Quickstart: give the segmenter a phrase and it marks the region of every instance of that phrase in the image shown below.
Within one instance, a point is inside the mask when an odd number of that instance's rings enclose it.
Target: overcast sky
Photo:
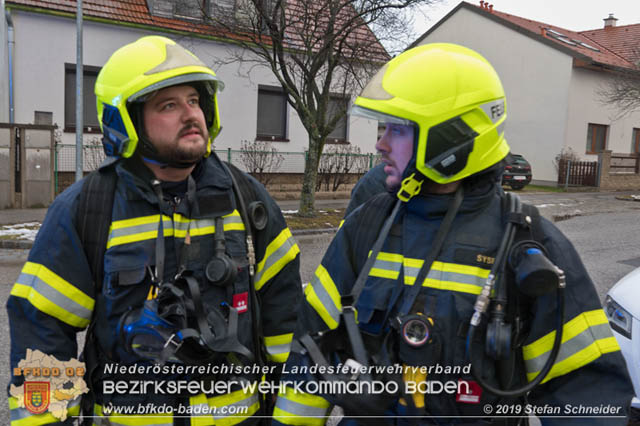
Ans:
[[[640,0],[494,0],[488,2],[494,5],[494,9],[514,15],[542,22],[575,31],[580,31],[601,28],[605,25],[603,21],[611,12],[618,19],[617,26],[640,23]],[[458,0],[443,0],[432,7],[424,8],[425,18],[416,16],[416,32],[420,36],[461,2]],[[479,0],[467,1],[472,4],[479,5]]]

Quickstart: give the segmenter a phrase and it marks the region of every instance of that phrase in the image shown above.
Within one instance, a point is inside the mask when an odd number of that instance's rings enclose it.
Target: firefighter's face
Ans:
[[[144,126],[148,139],[158,151],[161,156],[180,162],[195,162],[205,155],[209,135],[203,111],[200,107],[198,91],[194,87],[187,85],[180,85],[161,89],[144,104],[143,111]]]
[[[382,156],[382,161],[385,165],[384,170],[387,175],[385,183],[389,190],[395,190],[399,189],[402,179],[402,175],[413,155],[414,128],[412,126],[396,124],[387,124],[384,132],[376,144],[376,149]]]

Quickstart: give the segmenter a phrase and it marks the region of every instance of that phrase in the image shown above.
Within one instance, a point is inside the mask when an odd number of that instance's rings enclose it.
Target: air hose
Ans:
[[[485,381],[473,363],[473,345],[475,333],[488,309],[491,303],[493,307],[491,312],[492,322],[496,329],[502,327],[501,331],[510,330],[503,320],[505,315],[507,299],[506,290],[506,284],[504,279],[506,262],[512,248],[516,232],[516,223],[508,219],[505,231],[498,250],[494,264],[481,292],[477,297],[466,340],[466,350],[467,356],[471,363],[472,376],[482,388],[493,394],[504,397],[516,397],[528,393],[542,382],[552,368],[561,347],[564,315],[564,302],[565,276],[563,271],[552,265],[558,277],[558,284],[556,288],[556,317],[555,336],[553,346],[548,358],[538,375],[529,383],[521,388],[505,390],[492,386]],[[516,195],[508,194],[510,214],[521,215],[521,204],[519,199]],[[491,348],[488,354],[496,359],[500,359],[500,348]],[[495,296],[491,296],[495,285]],[[527,216],[526,221],[531,221]]]

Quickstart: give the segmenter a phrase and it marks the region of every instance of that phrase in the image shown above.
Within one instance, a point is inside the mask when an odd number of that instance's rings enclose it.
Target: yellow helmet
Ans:
[[[509,148],[504,137],[504,126],[506,118],[506,104],[504,90],[496,72],[486,59],[474,51],[456,44],[437,43],[419,46],[404,52],[384,65],[367,85],[356,100],[351,112],[381,121],[415,125],[414,155],[404,174],[403,191],[412,193],[407,199],[419,190],[421,178],[416,176],[415,171],[438,183],[450,183],[477,173],[497,163],[508,154]]]
[[[203,110],[209,131],[206,156],[210,154],[212,140],[216,137],[220,129],[220,124],[216,93],[224,88],[223,84],[212,70],[205,65],[193,54],[168,38],[157,36],[147,36],[122,47],[113,53],[98,75],[95,86],[98,118],[104,135],[103,142],[106,155],[128,158],[134,153],[142,135],[137,133],[142,129],[136,129],[129,107],[137,102],[143,102],[149,95],[162,88],[182,84],[196,84],[200,93],[200,105]]]

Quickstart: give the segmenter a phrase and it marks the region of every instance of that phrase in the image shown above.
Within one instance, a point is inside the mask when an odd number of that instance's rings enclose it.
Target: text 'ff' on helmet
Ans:
[[[101,70],[95,84],[98,119],[104,134],[103,143],[107,155],[127,158],[133,155],[142,136],[140,128],[136,129],[128,107],[135,102],[142,102],[157,90],[171,86],[198,83],[198,87],[205,88],[204,93],[200,91],[200,105],[203,110],[210,136],[206,156],[210,153],[212,141],[220,131],[220,124],[216,93],[225,87],[214,72],[203,63],[193,54],[168,38],[157,36],[146,36],[115,51]]]
[[[456,44],[436,43],[419,46],[404,52],[384,65],[367,85],[356,100],[351,113],[384,122],[412,125],[416,128],[413,157],[404,173],[403,188],[399,193],[410,192],[408,199],[419,191],[422,179],[416,171],[437,183],[444,184],[460,180],[488,168],[503,159],[510,152],[504,136],[506,113],[505,93],[497,73],[486,59],[474,51]]]

